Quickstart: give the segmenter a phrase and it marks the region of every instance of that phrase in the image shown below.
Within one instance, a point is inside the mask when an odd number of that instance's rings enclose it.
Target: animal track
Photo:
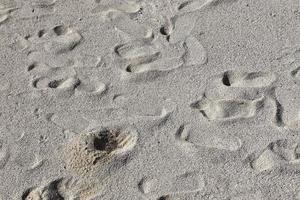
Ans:
[[[285,139],[283,140],[278,140],[271,143],[267,146],[268,147],[258,154],[256,153],[252,154],[249,158],[250,160],[250,164],[252,168],[253,169],[259,172],[260,172],[272,169],[279,166],[294,163],[299,163],[300,159],[300,150],[299,143],[296,143]]]
[[[264,102],[264,97],[258,98],[260,99],[250,100],[211,100],[209,99],[204,95],[201,100],[198,101],[192,104],[191,103],[191,108],[199,110],[202,113],[204,117],[210,120],[220,120],[222,121],[240,119],[245,119],[254,117],[257,113],[262,107]]]
[[[87,133],[80,134],[73,139],[67,146],[66,154],[67,166],[71,169],[80,174],[86,173],[96,168],[102,167],[107,163],[112,161],[120,156],[128,154],[135,146],[138,138],[137,133],[134,129],[110,128],[104,128],[98,131]]]
[[[272,83],[276,81],[277,77],[274,73],[266,72],[245,72],[231,71],[228,71],[224,72],[222,81],[224,85],[234,87],[267,87],[271,85]]]
[[[198,173],[196,172],[190,172],[183,174],[173,177],[170,179],[161,179],[161,180],[154,178],[146,178],[146,177],[141,180],[138,185],[141,192],[148,196],[154,197],[156,196],[160,196],[157,198],[161,198],[166,197],[171,194],[173,194],[190,193],[200,191],[204,188],[205,185],[203,177]]]

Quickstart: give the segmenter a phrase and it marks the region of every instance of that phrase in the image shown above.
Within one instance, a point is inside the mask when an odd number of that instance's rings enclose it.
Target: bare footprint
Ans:
[[[140,58],[144,58],[148,56],[157,54],[159,52],[157,48],[153,45],[141,40],[137,40],[135,41],[131,41],[121,45],[118,45],[115,49],[115,53],[120,57],[124,59],[131,60],[137,59]]]
[[[300,159],[300,153],[299,144],[285,139],[283,140],[278,140],[273,142],[268,145],[266,149],[259,153],[255,153],[251,155],[250,154],[249,160],[250,158],[250,167],[256,171],[260,172],[273,169],[282,165],[284,165],[294,163],[299,163]]]
[[[190,144],[196,147],[203,147],[222,150],[231,151],[236,151],[240,149],[242,145],[242,142],[240,138],[234,136],[224,135],[218,135],[220,136],[213,135],[209,137],[204,137],[208,139],[203,139],[203,136],[200,135],[196,132],[192,132],[187,128],[183,127],[185,126],[181,126],[176,133],[175,136],[176,141],[181,142],[178,144],[187,149],[184,150],[190,151],[190,147],[186,144]]]
[[[299,105],[300,99],[300,88],[295,84],[287,84],[277,88],[271,93],[270,92],[270,96],[276,104],[276,108],[275,121],[276,126],[287,129],[287,130],[296,131],[300,130],[300,103]]]
[[[87,181],[85,180],[79,180],[72,178],[61,178],[50,182],[46,184],[40,184],[39,186],[30,188],[23,192],[22,196],[22,200],[65,200],[72,199],[89,200],[103,193],[103,188],[100,182],[95,182],[92,180]]]
[[[174,32],[175,20],[177,18],[174,18],[164,17],[165,21],[161,28],[160,27],[160,32],[161,34],[166,36],[167,40],[168,42],[170,38],[170,35]]]
[[[183,60],[180,58],[169,58],[171,59],[166,58],[164,59],[159,59],[154,61],[150,63],[135,65],[128,65],[126,69],[127,72],[134,73],[140,73],[150,71],[168,71],[179,68],[179,67],[183,65]]]
[[[169,71],[177,68],[183,65],[183,60],[181,57],[167,58],[162,58],[162,53],[152,44],[147,41],[141,40],[136,40],[120,45],[115,48],[115,52],[117,56],[116,60],[121,70],[123,75],[125,76],[129,74],[148,74],[144,76],[152,77],[152,75],[158,76],[161,72],[165,71]]]
[[[254,117],[261,108],[262,108],[264,100],[264,96],[258,99],[252,100],[211,100],[209,99],[204,95],[202,99],[192,104],[191,107],[198,110],[202,113],[204,117],[210,120],[218,120],[222,121],[240,119],[245,119]]]
[[[106,164],[111,161],[129,153],[135,146],[138,138],[137,133],[134,129],[130,128],[121,128],[117,127],[115,128],[102,128],[101,130],[87,133],[80,134],[73,139],[67,146],[65,152],[62,153],[65,155],[68,168],[79,174],[84,174],[89,172],[95,169],[103,167]]]
[[[167,196],[171,194],[175,194],[190,193],[200,191],[205,187],[205,183],[203,178],[199,173],[195,172],[188,172],[184,174],[183,174],[170,178],[171,179],[162,177],[158,179],[154,178],[149,178],[145,177],[139,182],[138,186],[141,192],[147,196],[152,197],[156,197]]]
[[[169,42],[172,44],[179,42],[183,42],[191,33],[194,28],[196,22],[198,18],[196,16],[188,14],[185,15],[175,16],[173,20],[174,20],[174,30],[170,35]],[[185,23],[188,22],[190,23]]]
[[[143,25],[142,25],[135,21],[130,19],[129,16],[128,16],[124,14],[120,14],[112,18],[111,20],[112,22],[115,26],[117,31],[124,35],[131,40],[142,39],[152,39],[153,37],[153,31],[150,27]],[[127,25],[130,24],[130,26]]]
[[[185,1],[178,6],[178,11],[181,13],[188,13],[198,11],[200,11],[209,7],[219,5],[217,4],[224,3],[231,3],[236,1],[238,0],[188,0],[186,1]]]
[[[54,199],[59,200],[64,200],[63,194],[61,194],[59,190],[59,186],[62,180],[63,179],[58,179],[56,180],[51,182],[45,186],[43,187],[36,187],[30,188],[23,193],[22,196],[22,200],[50,200]]]
[[[223,74],[223,78],[222,80],[224,85],[232,87],[267,87],[269,86],[276,81],[277,77],[274,73],[268,72],[253,72],[233,71],[227,71]]]
[[[53,28],[51,33],[48,33],[52,36],[49,41],[45,43],[45,47],[46,51],[56,54],[60,54],[65,53],[72,50],[81,42],[82,38],[81,34],[76,30],[73,28],[62,25],[60,25]]]
[[[96,80],[82,81],[82,79],[80,84],[76,89],[76,90],[87,95],[100,95],[104,94],[107,89],[107,85],[104,83],[100,81]]]
[[[64,90],[69,89],[73,90],[80,85],[80,81],[79,79],[75,77],[59,78],[58,78],[41,77],[34,80],[33,80],[32,84],[34,88],[43,90],[48,89],[55,89]]]
[[[202,65],[206,63],[208,58],[207,56],[207,52],[206,51],[202,45],[196,38],[192,36],[187,38],[184,44],[185,48],[186,48],[186,52],[184,60],[186,65]]]

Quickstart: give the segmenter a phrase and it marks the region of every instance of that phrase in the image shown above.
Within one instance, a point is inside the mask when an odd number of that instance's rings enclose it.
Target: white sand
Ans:
[[[0,129],[0,200],[219,200],[300,200],[300,0],[83,0],[0,0]]]

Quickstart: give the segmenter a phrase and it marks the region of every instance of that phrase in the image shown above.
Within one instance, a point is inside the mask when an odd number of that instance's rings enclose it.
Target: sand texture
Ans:
[[[300,0],[0,0],[0,200],[300,200]]]

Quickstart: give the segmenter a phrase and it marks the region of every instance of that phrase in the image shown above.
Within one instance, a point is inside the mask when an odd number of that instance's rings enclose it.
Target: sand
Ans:
[[[0,0],[0,190],[0,200],[254,200],[300,200],[300,10],[300,0],[46,0]]]

